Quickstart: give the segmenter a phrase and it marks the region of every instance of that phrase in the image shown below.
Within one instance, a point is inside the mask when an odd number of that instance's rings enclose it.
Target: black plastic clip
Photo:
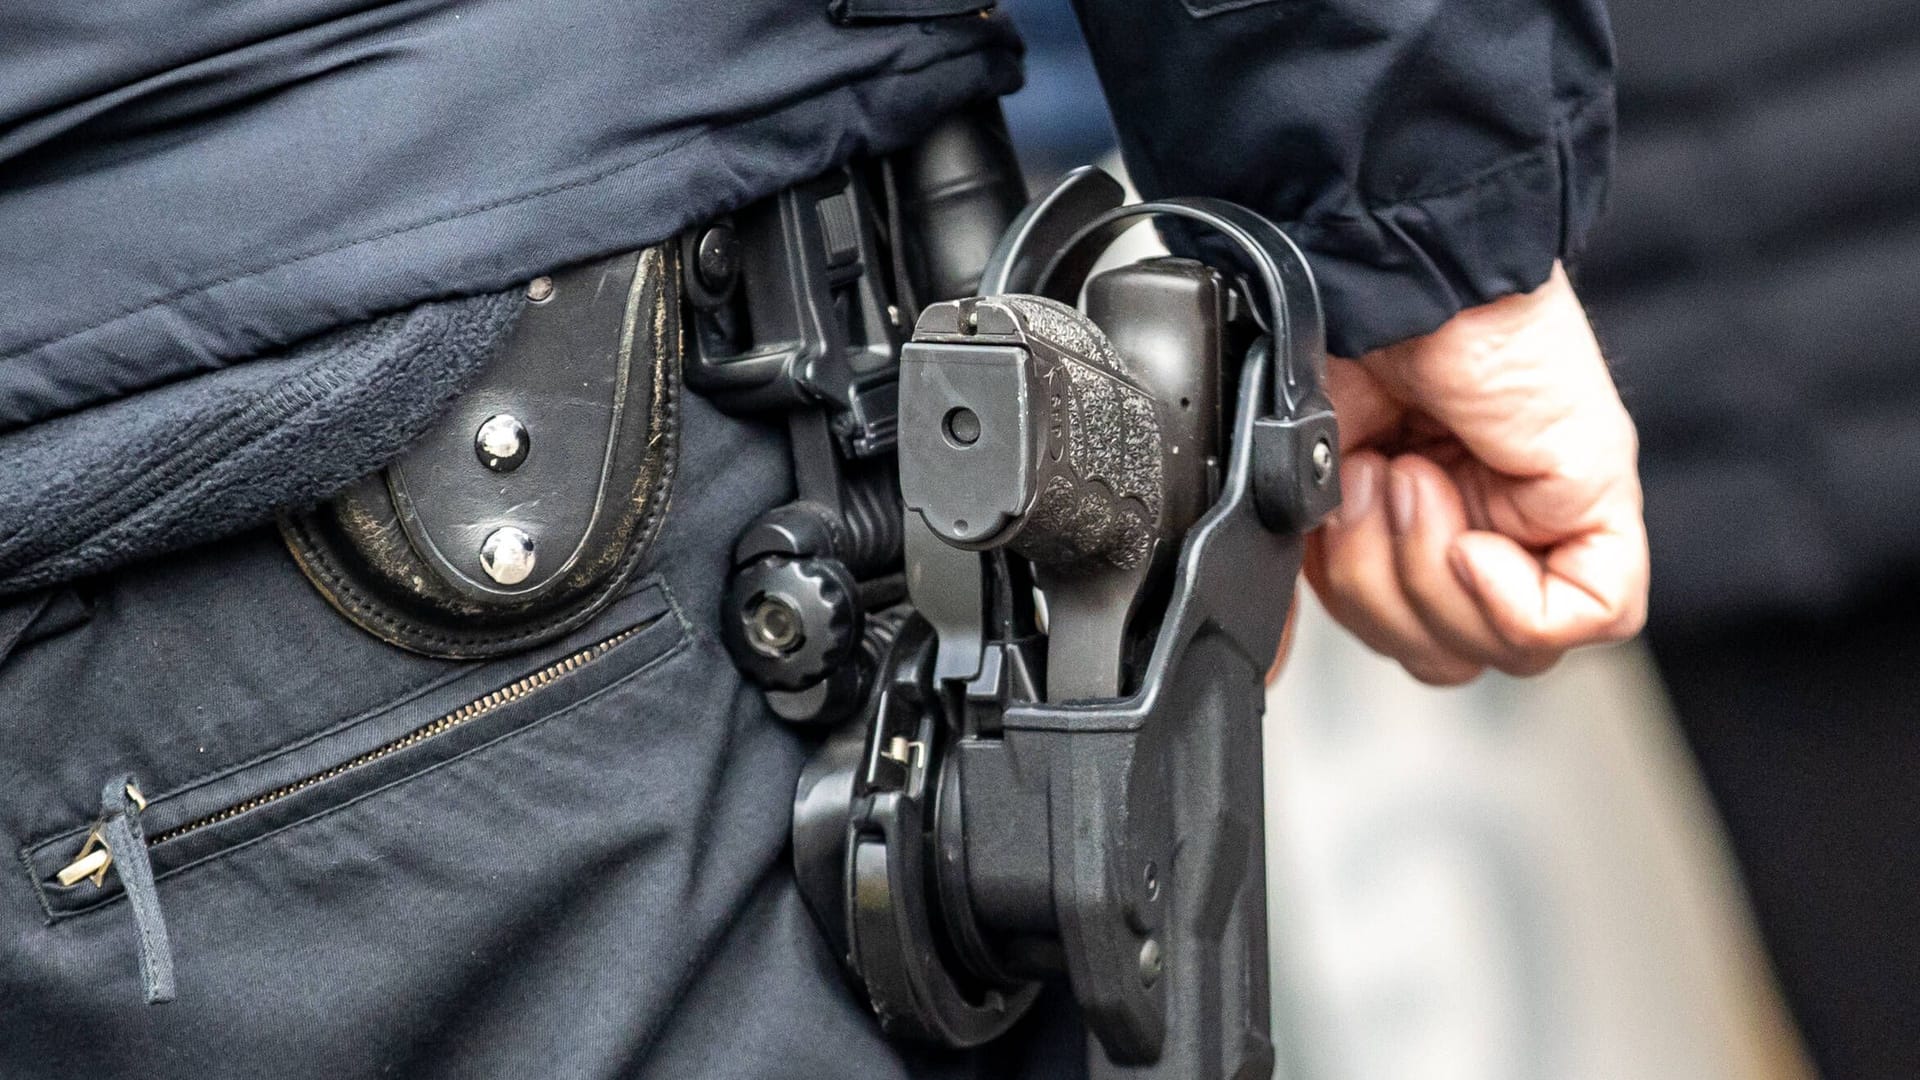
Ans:
[[[739,212],[733,220],[686,236],[687,289],[697,317],[686,373],[687,384],[730,412],[749,413],[824,407],[843,456],[856,459],[878,457],[892,447],[896,428],[896,353],[905,332],[883,286],[885,275],[866,191],[846,170],[839,170]]]
[[[1253,493],[1259,518],[1269,530],[1304,534],[1315,528],[1341,501],[1338,471],[1338,428],[1332,409],[1321,409],[1289,420],[1273,417],[1255,419],[1253,431]]]

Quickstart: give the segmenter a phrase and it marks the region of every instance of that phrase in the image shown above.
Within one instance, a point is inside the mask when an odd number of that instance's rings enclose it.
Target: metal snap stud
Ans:
[[[483,568],[489,577],[498,584],[511,586],[524,581],[531,575],[535,565],[535,545],[531,536],[515,526],[504,526],[490,533],[483,542],[480,553]]]
[[[530,435],[524,424],[512,415],[503,413],[490,417],[481,424],[475,435],[475,451],[481,462],[488,468],[497,472],[511,472],[524,462],[530,449]]]

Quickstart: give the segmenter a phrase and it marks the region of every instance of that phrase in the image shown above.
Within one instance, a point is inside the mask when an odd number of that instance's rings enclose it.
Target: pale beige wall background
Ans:
[[[1305,592],[1294,656],[1270,695],[1267,723],[1268,817],[1279,1075],[1292,1080],[1801,1080],[1812,1076],[1771,982],[1718,828],[1645,655],[1635,646],[1577,653],[1545,677],[1525,681],[1490,675],[1463,689],[1441,691],[1422,686],[1339,630]]]

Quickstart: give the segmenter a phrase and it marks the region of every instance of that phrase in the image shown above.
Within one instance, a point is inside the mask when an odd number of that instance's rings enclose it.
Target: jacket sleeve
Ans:
[[[1576,252],[1601,208],[1613,143],[1612,41],[1602,0],[1074,0],[1113,111],[1131,178],[1146,196],[1211,195],[1247,204],[1280,223],[1311,257],[1327,312],[1333,352],[1350,356],[1435,329],[1459,310],[1541,285],[1555,261]]]

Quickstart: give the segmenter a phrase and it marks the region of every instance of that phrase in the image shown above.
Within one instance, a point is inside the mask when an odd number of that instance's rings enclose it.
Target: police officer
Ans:
[[[803,739],[770,719],[715,637],[728,540],[793,484],[786,433],[678,392],[682,292],[726,271],[726,246],[681,248],[671,238],[823,174],[908,147],[952,112],[1016,88],[1019,45],[1007,20],[968,0],[510,3],[166,3],[15,7],[0,21],[0,613],[0,833],[15,856],[0,886],[0,1071],[10,1076],[817,1076],[1001,1075],[1072,1046],[1060,1035],[937,1060],[887,1043],[847,990],[797,895],[782,852]],[[1637,631],[1647,575],[1632,431],[1558,260],[1579,246],[1602,201],[1612,129],[1611,46],[1598,0],[1456,5],[1338,0],[1083,0],[1080,14],[1142,190],[1234,198],[1280,221],[1313,258],[1337,353],[1348,503],[1315,543],[1308,576],[1353,631],[1430,682],[1543,669],[1569,648]]]

